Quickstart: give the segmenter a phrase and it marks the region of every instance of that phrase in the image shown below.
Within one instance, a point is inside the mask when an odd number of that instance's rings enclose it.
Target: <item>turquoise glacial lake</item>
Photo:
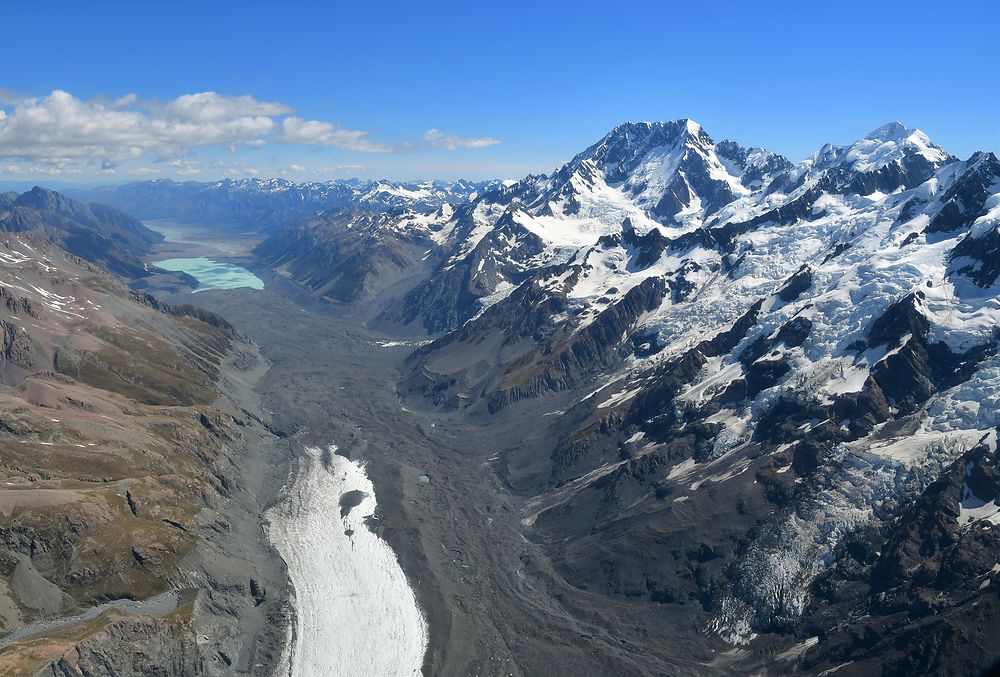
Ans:
[[[197,292],[213,289],[229,289],[249,287],[255,289],[264,289],[264,282],[250,271],[238,265],[217,262],[205,257],[177,258],[154,262],[155,266],[170,271],[177,271],[187,273],[197,280],[199,286],[192,291]]]

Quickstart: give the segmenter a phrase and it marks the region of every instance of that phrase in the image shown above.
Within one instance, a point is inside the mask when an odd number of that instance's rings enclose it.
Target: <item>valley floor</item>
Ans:
[[[427,675],[578,675],[703,674],[727,647],[703,634],[704,620],[696,614],[660,613],[571,587],[562,579],[521,522],[521,502],[501,485],[490,463],[513,441],[487,426],[469,426],[443,416],[410,411],[399,402],[396,386],[402,361],[414,346],[389,340],[335,314],[329,305],[298,305],[280,291],[280,282],[263,290],[208,291],[198,295],[198,303],[222,314],[258,345],[272,366],[257,388],[276,425],[306,447],[336,443],[340,454],[364,462],[379,502],[371,527],[394,548],[429,625],[429,646],[423,668]]]

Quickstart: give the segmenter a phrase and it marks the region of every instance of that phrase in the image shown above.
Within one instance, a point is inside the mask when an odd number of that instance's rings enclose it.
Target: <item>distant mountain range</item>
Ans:
[[[77,199],[109,205],[144,219],[168,219],[254,230],[270,230],[291,219],[307,217],[321,211],[330,212],[360,209],[382,212],[401,207],[432,209],[448,202],[461,202],[469,199],[496,182],[479,183],[464,181],[393,182],[382,180],[363,180],[353,179],[324,182],[295,183],[284,179],[247,179],[210,182],[180,182],[163,179],[151,181],[104,186],[91,189],[64,192]]]

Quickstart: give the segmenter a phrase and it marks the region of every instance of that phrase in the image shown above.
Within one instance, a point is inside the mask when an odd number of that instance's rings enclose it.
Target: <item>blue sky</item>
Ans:
[[[847,144],[891,119],[925,130],[935,142],[964,159],[976,149],[1000,150],[1000,60],[993,31],[1000,22],[999,3],[727,3],[377,3],[52,3],[43,11],[37,2],[5,2],[0,101],[0,181],[107,182],[156,177],[203,179],[254,174],[308,180],[358,175],[399,179],[516,177],[551,170],[622,121],[694,118],[717,140],[729,138],[801,159],[826,142]]]

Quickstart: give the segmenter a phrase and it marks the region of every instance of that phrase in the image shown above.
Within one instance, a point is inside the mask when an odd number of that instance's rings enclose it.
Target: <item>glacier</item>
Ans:
[[[362,464],[337,455],[335,445],[326,448],[306,447],[289,492],[283,500],[268,512],[269,536],[285,560],[294,589],[294,622],[278,674],[300,677],[370,674],[385,677],[419,676],[428,642],[427,624],[392,548],[367,527],[377,508],[373,486]]]

